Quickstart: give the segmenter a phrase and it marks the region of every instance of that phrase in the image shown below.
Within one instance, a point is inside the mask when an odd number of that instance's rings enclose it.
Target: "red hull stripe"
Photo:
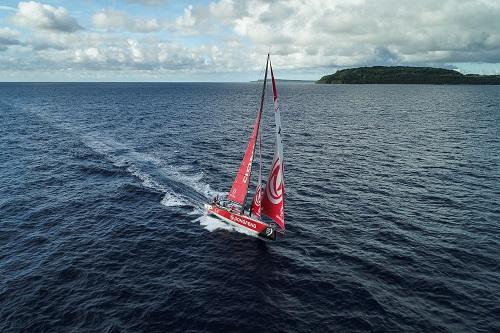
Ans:
[[[256,220],[244,215],[239,215],[241,214],[231,212],[225,209],[220,208],[215,205],[207,205],[207,211],[227,221],[237,225],[241,226],[254,232],[258,234],[265,230],[268,226],[267,224],[261,221]]]

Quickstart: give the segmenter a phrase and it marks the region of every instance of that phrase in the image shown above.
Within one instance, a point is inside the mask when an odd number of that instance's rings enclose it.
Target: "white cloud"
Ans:
[[[33,71],[39,68],[56,70],[66,68],[70,68],[75,71],[104,71],[129,72],[138,70],[142,71],[142,75],[151,75],[157,77],[161,75],[179,75],[183,73],[189,76],[210,73],[238,72],[245,68],[253,68],[255,61],[255,53],[243,47],[232,50],[226,50],[210,45],[186,46],[179,43],[162,41],[155,38],[131,38],[124,40],[115,36],[106,36],[90,33],[82,33],[79,39],[65,38],[66,48],[40,48],[30,63]],[[61,39],[52,37],[51,43],[55,43]]]
[[[107,60],[107,59],[106,55],[101,53],[98,49],[94,47],[90,47],[90,48],[83,49],[79,49],[75,50],[74,55],[73,61],[77,63],[84,62],[103,62]]]
[[[19,25],[24,26],[48,30],[64,32],[73,32],[82,29],[82,28],[74,17],[70,16],[66,9],[62,7],[57,7],[57,8],[47,4],[43,4],[33,1],[28,2],[20,2],[18,5],[18,9],[16,13],[12,18],[15,23]]]
[[[170,30],[180,35],[214,35],[228,28],[232,28],[232,24],[233,20],[241,16],[246,11],[245,2],[243,2],[236,4],[231,0],[222,0],[218,2],[210,2],[207,6],[201,5],[189,5],[184,8],[182,15],[178,16],[173,24],[171,23],[165,23],[164,26]]]
[[[0,51],[5,51],[7,50],[9,46],[22,44],[21,43],[18,39],[20,33],[7,27],[5,28],[0,28]]]
[[[19,32],[8,27],[0,27],[0,44],[9,45],[14,45],[19,43],[18,38],[20,36]]]
[[[21,2],[12,20],[19,25],[37,28],[28,34],[7,28],[0,29],[0,68],[14,67],[13,62],[20,68],[36,67],[50,69],[69,69],[87,71],[139,71],[153,75],[160,73],[215,73],[260,70],[265,54],[270,50],[273,55],[273,64],[282,69],[305,73],[329,72],[332,68],[380,64],[395,65],[399,64],[449,66],[455,63],[500,63],[500,2],[496,0],[445,0],[438,2],[431,0],[410,1],[392,0],[365,1],[317,0],[240,0],[213,0],[207,4],[188,5],[175,17],[164,15],[154,8],[144,9],[149,17],[136,17],[124,10],[136,6],[124,6],[123,10],[105,9],[88,18],[97,30],[83,30],[74,18],[63,8],[32,2]],[[166,40],[164,34],[134,34],[165,30],[170,40]],[[157,4],[161,1],[133,1],[139,3]]]
[[[220,20],[224,20],[225,23],[241,15],[241,13],[238,13],[238,9],[232,0],[222,0],[218,2],[211,2],[208,6],[208,10],[210,15],[215,18]]]
[[[134,18],[130,17],[127,13],[120,11],[108,9],[109,10],[104,10],[97,13],[91,18],[95,27],[103,29],[119,31],[117,30],[126,30],[134,32],[144,32],[142,33],[158,31],[162,28],[156,18],[150,19],[138,18]]]
[[[479,61],[500,62],[500,1],[474,0],[469,1],[449,0],[438,2],[432,0],[412,1],[389,0],[369,1],[311,0],[307,1],[293,0],[249,0],[241,1],[221,0],[205,6],[187,7],[183,15],[176,20],[179,26],[202,35],[207,33],[207,26],[223,25],[239,36],[250,41],[258,53],[264,53],[268,50],[277,55],[277,62],[289,68],[324,66],[346,66],[372,64],[446,63],[456,61]]]
[[[181,29],[189,29],[193,27],[194,27],[197,22],[196,18],[193,14],[193,7],[194,6],[190,5],[184,9],[184,11],[183,15],[177,18],[176,21],[177,26]]]

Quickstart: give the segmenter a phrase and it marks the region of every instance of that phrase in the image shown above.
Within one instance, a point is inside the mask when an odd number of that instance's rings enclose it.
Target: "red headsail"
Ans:
[[[284,213],[284,200],[285,196],[284,177],[283,151],[281,129],[281,121],[278,96],[273,71],[271,63],[269,63],[271,73],[275,115],[275,126],[276,142],[273,161],[269,176],[268,177],[265,190],[263,194],[262,203],[262,212],[273,220],[283,229],[285,228]]]
[[[259,112],[255,121],[254,128],[246,149],[245,154],[242,161],[238,172],[234,181],[231,189],[229,192],[228,199],[243,205],[245,198],[247,194],[250,177],[255,146],[257,134],[261,117],[261,112]]]

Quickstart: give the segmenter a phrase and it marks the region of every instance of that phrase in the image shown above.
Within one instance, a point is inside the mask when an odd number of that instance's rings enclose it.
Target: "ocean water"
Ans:
[[[29,83],[1,83],[0,96],[0,332],[499,332],[500,324],[500,86],[352,85],[283,84],[278,87],[283,111],[287,231],[284,240],[265,242],[203,215],[202,203],[213,195],[227,192],[241,159],[257,109],[260,86],[255,83]],[[273,147],[271,98],[267,99],[264,119],[264,170],[268,170]]]

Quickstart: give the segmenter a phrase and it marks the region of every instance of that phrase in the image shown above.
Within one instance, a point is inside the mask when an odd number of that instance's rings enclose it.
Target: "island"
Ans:
[[[322,84],[469,84],[496,85],[500,85],[500,75],[495,75],[463,74],[457,71],[448,69],[428,67],[392,66],[374,66],[372,67],[363,67],[340,70],[333,74],[324,76],[315,83]]]

